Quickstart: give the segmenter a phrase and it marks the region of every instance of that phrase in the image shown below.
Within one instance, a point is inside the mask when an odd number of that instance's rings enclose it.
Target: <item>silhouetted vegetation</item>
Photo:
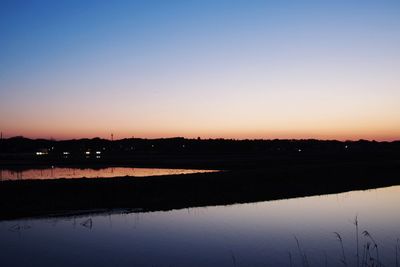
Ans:
[[[345,239],[346,241],[350,240],[346,237],[343,237],[339,232],[333,232],[335,238],[338,240],[340,249],[340,254],[338,257],[339,265],[335,262],[330,262],[329,265],[338,266],[347,266],[366,267],[370,267],[389,266],[382,263],[379,254],[378,244],[369,232],[365,229],[362,233],[365,239],[361,240],[360,241],[358,231],[359,231],[358,219],[356,215],[354,223],[356,230],[356,242],[355,253],[350,253],[347,250],[347,254],[350,254],[350,260],[348,260],[346,255],[346,251],[344,247]],[[299,261],[303,267],[311,266],[307,259],[307,254],[302,250],[299,239],[296,236],[294,237],[299,255]],[[398,258],[399,244],[399,240],[397,237],[395,248],[395,266],[398,267]],[[359,242],[363,240],[363,252],[360,259],[359,250]],[[291,251],[288,252],[290,266],[293,266],[293,261]],[[324,254],[324,260],[325,266],[328,266],[327,254]],[[354,254],[356,257],[354,260],[352,257]]]
[[[143,139],[135,138],[112,141],[98,138],[59,141],[39,139],[35,140],[19,137],[2,140],[0,146],[0,165],[9,167],[16,166],[45,164],[60,165],[87,165],[134,164],[141,166],[204,168],[235,169],[267,167],[271,163],[276,164],[292,162],[297,163],[312,160],[316,162],[349,161],[381,160],[386,159],[400,159],[400,141],[390,142],[380,142],[360,140],[343,142],[332,140],[323,141],[319,140],[254,140],[198,139],[171,138],[167,139]],[[96,152],[100,152],[101,156],[97,156]]]
[[[304,140],[204,140],[176,138],[151,140],[141,139],[125,139],[112,142],[100,139],[88,139],[64,141],[34,140],[19,138],[3,139],[0,168],[27,168],[31,166],[66,165],[81,166],[122,165],[139,167],[144,166],[176,168],[222,169],[226,171],[215,173],[141,178],[123,177],[108,179],[90,179],[27,181],[0,181],[0,218],[6,218],[52,214],[81,210],[122,208],[148,210],[165,210],[177,208],[251,202],[320,194],[335,193],[357,189],[365,189],[400,184],[398,171],[400,167],[400,142],[379,142],[361,141],[351,142]],[[89,149],[93,152],[102,149],[101,158],[86,158],[84,152]],[[72,154],[82,152],[75,158],[61,158],[59,153],[67,149]],[[33,152],[44,147],[48,149],[48,155],[38,156]]]
[[[278,166],[262,169],[226,171],[217,173],[165,176],[142,178],[123,177],[110,179],[70,179],[6,181],[0,182],[0,218],[6,218],[64,213],[78,210],[111,209],[119,208],[130,209],[140,209],[144,211],[163,210],[200,206],[217,205],[252,202],[341,192],[359,189],[366,189],[400,184],[398,173],[400,163],[386,162],[349,164],[343,163],[315,165],[300,164],[282,167]]]

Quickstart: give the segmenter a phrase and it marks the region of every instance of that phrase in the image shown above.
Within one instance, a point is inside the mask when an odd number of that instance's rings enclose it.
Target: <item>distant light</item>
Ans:
[[[185,145],[182,145],[183,148],[185,148]]]
[[[298,148],[298,152],[301,152],[303,150],[299,149]]]
[[[348,147],[348,145],[345,145],[345,149],[349,148]]]
[[[90,155],[90,151],[86,151],[85,153],[86,155]]]
[[[96,156],[97,159],[100,159],[102,157],[100,156]]]
[[[154,145],[151,146],[154,147]]]
[[[63,155],[69,155],[71,153],[67,152],[63,152]]]
[[[36,155],[44,155],[44,153],[42,152],[36,152]]]
[[[96,154],[101,154],[101,151],[96,151]]]

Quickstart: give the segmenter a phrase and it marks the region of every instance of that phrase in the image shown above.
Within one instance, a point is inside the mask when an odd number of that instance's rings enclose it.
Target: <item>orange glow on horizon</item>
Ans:
[[[78,1],[64,5],[56,1],[36,2],[26,5],[13,4],[2,6],[2,18],[7,26],[2,28],[2,45],[0,51],[0,129],[4,137],[25,136],[30,138],[63,139],[100,137],[109,139],[112,132],[115,139],[136,137],[147,138],[163,138],[180,136],[190,138],[259,139],[288,139],[371,140],[388,141],[400,139],[400,29],[399,3],[379,1],[373,4],[349,4],[339,1],[318,1],[300,4],[295,1],[258,1],[254,3],[223,1],[219,4],[187,1],[156,5],[128,1],[116,6],[112,1],[89,8]]]
[[[202,139],[220,139],[218,138],[242,140],[249,139],[262,139],[266,140],[279,139],[310,139],[327,140],[350,141],[364,140],[387,141],[395,141],[400,140],[400,132],[392,131],[394,132],[380,133],[375,133],[372,131],[361,133],[337,132],[315,132],[311,133],[303,132],[272,132],[248,132],[232,134],[225,132],[218,133],[194,132],[172,132],[156,133],[136,132],[134,133],[113,131],[114,140],[129,138],[135,138],[152,139],[165,138],[182,137],[190,139],[195,139],[199,137]],[[108,134],[104,133],[100,134],[95,132],[84,132],[80,133],[68,132],[61,133],[55,132],[48,134],[37,132],[23,134],[19,133],[3,133],[3,138],[8,138],[16,136],[21,136],[33,139],[44,139],[67,140],[73,139],[94,138],[111,139],[111,133]]]

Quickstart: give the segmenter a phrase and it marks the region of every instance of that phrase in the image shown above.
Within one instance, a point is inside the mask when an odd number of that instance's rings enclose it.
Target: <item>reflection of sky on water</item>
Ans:
[[[111,167],[99,169],[92,169],[88,168],[84,169],[76,168],[67,168],[51,167],[53,168],[41,169],[33,169],[21,171],[5,170],[0,170],[0,180],[9,180],[42,179],[74,178],[80,178],[84,177],[89,178],[97,178],[99,177],[106,178],[127,176],[144,177],[149,176],[183,174],[189,174],[203,172],[213,172],[209,170],[178,169],[143,168],[117,167]]]
[[[359,219],[360,231],[368,230],[379,244],[381,256],[386,266],[394,266],[396,237],[400,237],[400,215],[397,208],[400,198],[400,186],[386,188],[366,191],[357,191],[339,194],[257,203],[176,210],[165,212],[91,215],[76,217],[11,221],[0,222],[0,250],[3,254],[0,258],[0,266],[69,266],[76,265],[99,266],[234,266],[234,260],[237,266],[289,266],[289,251],[297,265],[301,264],[294,237],[297,236],[304,251],[307,255],[311,265],[323,264],[325,251],[330,266],[340,265],[340,246],[332,232],[337,231],[342,235],[349,263],[355,262],[355,229],[352,223],[357,214]],[[364,237],[360,237],[361,245],[365,241]]]

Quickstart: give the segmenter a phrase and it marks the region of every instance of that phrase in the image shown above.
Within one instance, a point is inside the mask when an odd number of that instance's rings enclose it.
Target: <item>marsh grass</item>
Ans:
[[[289,250],[288,254],[290,266],[291,267],[293,266],[293,262],[291,253]]]
[[[397,238],[395,249],[395,257],[396,267],[400,266],[398,264],[398,257],[399,243],[399,238]]]
[[[344,264],[342,265],[348,266],[345,254],[344,246],[343,244],[343,240],[341,236],[338,232],[334,232],[334,233],[336,236],[340,244],[342,253],[342,257],[341,262]]]
[[[355,225],[356,231],[356,246],[357,252],[356,250],[357,255],[356,253],[357,259],[357,267],[361,266],[358,264],[360,263],[359,258],[360,260],[359,255],[359,237],[358,220],[358,216],[356,216],[354,221],[353,224]]]
[[[346,256],[345,243],[345,238],[338,232],[333,232],[336,239],[339,243],[340,249],[340,253],[339,260],[341,264],[345,266],[370,267],[378,267],[389,266],[383,264],[380,257],[380,247],[378,243],[370,232],[366,230],[362,231],[360,236],[359,223],[358,216],[356,216],[353,222],[355,229],[355,252],[349,260]],[[306,267],[310,266],[307,256],[302,247],[298,238],[294,236],[296,243],[297,250],[300,257],[301,266]],[[395,246],[395,266],[399,267],[400,238],[397,238]],[[290,251],[288,252],[289,258],[290,266],[295,266],[295,262],[293,262],[292,255]],[[324,250],[324,257],[323,261],[324,266],[328,266],[328,258],[326,253]],[[361,236],[365,237],[362,243]],[[354,259],[354,266],[352,263]]]
[[[237,262],[236,257],[233,251],[231,250],[230,249],[230,253],[233,266],[236,267],[237,266]]]
[[[326,251],[324,251],[324,259],[325,267],[329,266],[328,265],[328,259]]]
[[[369,257],[370,262],[371,260],[372,266],[381,266],[382,264],[380,263],[379,256],[379,252],[378,245],[375,241],[371,234],[367,231],[363,231],[363,235],[371,241],[372,241],[373,249],[376,253],[376,258],[375,258],[370,254],[369,253]],[[368,253],[369,251],[370,245],[369,247],[368,245]]]
[[[299,241],[297,237],[295,235],[294,237],[296,241],[298,251],[301,261],[303,267],[308,267],[310,266],[308,260],[306,253],[302,251],[302,249]]]

